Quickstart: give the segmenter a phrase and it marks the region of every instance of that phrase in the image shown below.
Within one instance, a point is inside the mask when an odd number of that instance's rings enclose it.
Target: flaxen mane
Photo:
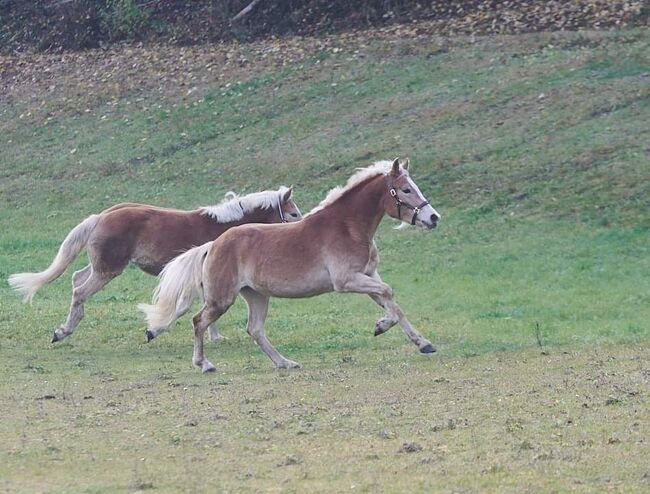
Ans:
[[[227,193],[223,201],[215,206],[209,206],[200,208],[203,214],[208,215],[221,223],[225,223],[239,220],[247,213],[251,212],[257,208],[266,209],[279,207],[280,199],[289,188],[283,186],[278,191],[264,191],[250,194],[243,196],[239,196],[231,192]]]
[[[344,186],[338,186],[329,191],[326,197],[314,208],[304,216],[310,215],[319,211],[331,204],[341,197],[344,193],[350,190],[365,181],[378,175],[388,173],[391,171],[392,161],[379,161],[374,163],[374,164],[364,168],[358,168],[356,172],[348,180]]]

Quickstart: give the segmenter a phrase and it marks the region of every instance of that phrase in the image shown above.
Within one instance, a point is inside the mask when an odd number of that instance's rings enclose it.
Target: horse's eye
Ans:
[[[402,190],[404,191],[403,192],[407,194],[409,194],[411,191],[411,189],[407,188]]]
[[[299,216],[296,214],[298,213],[290,213],[290,216],[295,217]]]

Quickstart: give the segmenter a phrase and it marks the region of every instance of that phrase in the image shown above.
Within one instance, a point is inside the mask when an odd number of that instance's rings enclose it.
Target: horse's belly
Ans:
[[[161,272],[165,264],[158,259],[156,259],[151,257],[143,256],[134,257],[131,258],[131,262],[147,273],[156,276]]]
[[[333,286],[328,272],[324,270],[317,272],[308,272],[300,276],[282,275],[278,276],[273,279],[254,279],[249,285],[257,291],[269,296],[284,298],[305,298],[333,291]]]

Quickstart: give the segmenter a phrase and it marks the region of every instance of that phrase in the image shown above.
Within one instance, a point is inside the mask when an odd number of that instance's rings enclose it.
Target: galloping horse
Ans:
[[[62,275],[67,268],[85,247],[88,252],[90,264],[72,275],[73,294],[67,321],[54,332],[52,342],[60,341],[74,332],[84,313],[84,302],[122,272],[130,261],[147,273],[157,276],[168,261],[184,251],[218,237],[230,228],[246,223],[273,223],[298,221],[302,216],[292,199],[292,188],[281,187],[278,191],[264,191],[239,197],[231,193],[233,197],[224,199],[220,204],[191,211],[161,208],[142,204],[124,203],[113,206],[98,214],[92,214],[69,232],[50,266],[42,272],[13,274],[9,279],[10,285],[24,295],[24,302],[30,302],[38,289]],[[219,338],[216,328],[210,327],[210,338],[215,340]]]
[[[384,214],[429,229],[435,228],[440,216],[424,197],[408,173],[408,159],[401,167],[399,159],[383,161],[362,169],[350,177],[345,187],[332,189],[322,203],[305,216],[302,221],[288,225],[246,225],[230,230],[216,240],[188,251],[168,264],[161,274],[161,280],[154,297],[154,305],[139,305],[147,316],[150,330],[174,320],[175,310],[202,287],[204,306],[192,320],[195,333],[193,363],[205,372],[216,369],[204,356],[203,341],[206,328],[226,312],[240,292],[249,306],[247,331],[278,368],[294,368],[300,365],[284,357],[274,348],[266,336],[264,326],[270,297],[297,298],[309,297],[331,291],[367,294],[386,311],[385,316],[376,322],[375,335],[379,335],[399,323],[410,340],[424,353],[432,353],[436,348],[410,324],[394,300],[392,288],[382,281],[377,272],[378,253],[374,240],[374,234]]]

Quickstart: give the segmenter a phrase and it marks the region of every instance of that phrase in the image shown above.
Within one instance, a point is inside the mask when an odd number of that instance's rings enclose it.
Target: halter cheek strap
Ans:
[[[415,225],[416,220],[422,208],[429,204],[429,202],[425,200],[419,205],[414,207],[403,201],[397,196],[397,192],[395,188],[391,184],[389,187],[389,194],[395,201],[398,213],[398,217],[401,221],[401,207],[405,207],[413,212],[413,215],[411,221],[411,225]]]
[[[278,204],[278,208],[279,216],[281,220],[282,223],[286,223],[288,222],[285,218],[282,207],[282,196],[280,195]]]

